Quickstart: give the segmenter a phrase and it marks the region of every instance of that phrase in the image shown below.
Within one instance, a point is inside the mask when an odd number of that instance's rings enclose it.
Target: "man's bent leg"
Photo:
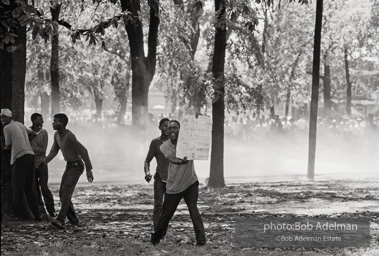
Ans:
[[[66,217],[69,210],[72,196],[77,183],[84,169],[82,166],[76,166],[78,167],[73,166],[75,167],[66,167],[66,169],[63,177],[62,178],[62,182],[60,192],[61,208],[59,213],[57,219],[64,221]]]
[[[39,175],[39,182],[46,207],[47,210],[50,215],[54,215],[55,213],[54,203],[54,199],[52,194],[48,186],[48,169],[47,165],[44,165],[39,168],[38,167]]]
[[[187,189],[184,194],[184,199],[188,207],[192,222],[194,227],[196,238],[197,244],[202,245],[204,245],[206,242],[204,227],[202,219],[197,206],[198,194],[198,190],[199,182],[197,181],[188,188]]]
[[[151,240],[154,244],[159,243],[160,239],[162,239],[166,234],[169,223],[177,208],[183,195],[182,193],[178,194],[168,194],[166,193],[164,197],[164,201],[162,211],[160,216],[158,220],[157,226],[152,235]]]
[[[41,168],[35,168],[35,186],[37,193],[38,200],[39,206],[41,213],[47,213],[45,212],[44,203],[42,199],[42,196],[40,186],[40,178],[39,180],[40,175],[39,174],[39,169]]]
[[[154,203],[153,218],[154,230],[156,229],[158,221],[160,215],[162,210],[163,200],[166,189],[166,183],[162,181],[159,174],[157,172],[154,176]]]
[[[79,222],[79,220],[75,211],[72,201],[71,201],[68,209],[67,216],[68,219],[71,224],[78,224]]]
[[[34,155],[26,155],[25,162],[26,162],[27,170],[26,178],[25,191],[26,196],[28,203],[29,206],[34,216],[37,220],[41,220],[41,211],[39,207],[38,197],[37,192],[35,185],[35,178]]]

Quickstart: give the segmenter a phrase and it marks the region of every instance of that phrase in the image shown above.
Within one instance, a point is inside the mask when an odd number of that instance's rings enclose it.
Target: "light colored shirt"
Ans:
[[[65,161],[70,162],[74,162],[78,161],[82,158],[85,163],[87,169],[92,169],[92,165],[89,157],[87,149],[77,140],[75,135],[71,131],[67,130],[66,131],[61,138],[57,130],[54,135],[54,141],[50,152],[45,161],[47,163],[53,159],[56,156],[60,149],[62,152]]]
[[[48,134],[46,130],[45,129],[41,129],[37,134],[37,136],[30,141],[31,146],[35,154],[35,160],[36,162],[41,160],[45,158],[48,144]]]
[[[34,153],[31,146],[29,141],[28,134],[32,133],[33,132],[22,124],[22,123],[15,121],[12,120],[9,124],[5,126],[3,130],[4,132],[5,145],[7,145],[7,146],[11,145],[11,159],[10,164],[13,165],[17,158],[27,154],[31,154],[34,155]]]
[[[188,160],[187,164],[174,164],[170,161],[168,168],[168,176],[166,186],[166,194],[177,194],[182,192],[186,190],[190,186],[198,180],[198,178],[195,172],[193,160]],[[160,147],[161,152],[165,155],[166,158],[171,159],[176,157],[176,147],[172,144],[171,140],[167,140],[169,141],[164,142]]]

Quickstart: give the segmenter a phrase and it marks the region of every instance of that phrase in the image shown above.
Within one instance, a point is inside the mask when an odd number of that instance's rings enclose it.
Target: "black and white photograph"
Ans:
[[[131,256],[135,255],[158,256],[235,256],[265,255],[276,256],[379,256],[379,0],[36,0],[0,0],[0,61],[1,111],[0,115],[1,185],[1,255],[22,256]]]

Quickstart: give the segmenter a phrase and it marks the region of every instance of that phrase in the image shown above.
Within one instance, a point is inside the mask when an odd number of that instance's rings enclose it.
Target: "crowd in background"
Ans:
[[[255,139],[265,139],[283,137],[304,136],[308,136],[309,126],[309,120],[304,117],[300,117],[296,119],[291,117],[282,117],[277,115],[273,118],[267,117],[263,115],[259,118],[254,115],[252,116],[230,117],[225,120],[225,137],[228,138],[239,141],[251,142]],[[379,132],[378,128],[379,124],[379,118],[369,114],[366,118],[359,116],[345,116],[341,118],[332,117],[326,118],[318,117],[317,124],[317,133],[320,137],[335,136],[341,136],[345,135],[349,137],[358,137],[369,134],[374,134]]]
[[[225,118],[224,131],[226,139],[242,142],[250,142],[258,138],[261,140],[282,137],[308,136],[309,126],[309,119],[304,116],[295,117],[274,115],[276,116],[272,117],[263,115],[258,116],[254,114],[250,115],[227,115]],[[362,115],[335,117],[317,117],[317,133],[319,137],[338,136],[346,136],[354,138],[370,134],[379,133],[379,117],[369,113],[366,117]],[[109,128],[122,125],[126,127],[130,126],[132,118],[130,113],[126,113],[123,124],[117,121],[117,115],[112,110],[104,111],[101,118],[89,110],[79,112],[73,112],[69,114],[70,118],[70,125],[79,128],[87,128],[93,124],[105,131]],[[166,117],[172,119],[178,117],[171,114],[164,113],[154,114],[149,113],[148,123],[146,126],[147,130],[155,130],[159,120]],[[51,120],[46,116],[46,128],[49,129]]]

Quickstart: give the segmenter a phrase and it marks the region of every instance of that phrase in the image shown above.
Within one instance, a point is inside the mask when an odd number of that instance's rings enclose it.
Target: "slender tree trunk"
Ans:
[[[176,109],[178,105],[178,97],[172,90],[171,97],[171,114],[174,115],[175,115]]]
[[[139,17],[141,10],[141,5],[140,0],[128,1],[130,0],[121,0],[121,5],[122,11],[130,11],[134,19],[132,22],[127,21],[125,25],[129,40],[130,53],[132,70],[132,123],[133,125],[141,128],[146,127],[148,120],[148,93],[150,84],[155,73],[156,63],[156,51],[158,35],[158,29],[160,21],[159,16],[159,0],[153,0],[149,1],[150,9],[150,20],[148,36],[148,56],[145,58],[143,26]]]
[[[0,50],[0,64],[1,104],[1,109],[6,108],[10,109],[13,113],[13,119],[22,123],[24,122],[25,86],[26,62],[26,27],[20,26],[14,31],[17,35],[13,44],[5,44],[5,50]],[[3,126],[0,124],[1,168],[1,218],[5,215],[10,215],[12,212],[11,176],[10,155],[10,151],[3,150],[5,143],[3,133]]]
[[[344,51],[344,58],[345,64],[346,80],[347,84],[346,91],[346,111],[347,115],[351,115],[352,97],[352,85],[350,79],[349,67],[348,54],[348,50],[345,46]]]
[[[291,98],[291,91],[290,84],[287,88],[286,100],[285,111],[285,116],[287,117],[289,114],[289,110]]]
[[[216,95],[216,99],[212,105],[212,117],[213,121],[212,130],[212,144],[211,151],[210,176],[208,186],[213,187],[225,187],[224,174],[224,128],[225,110],[224,95],[225,91],[224,84],[224,72],[225,56],[227,32],[226,26],[222,22],[226,14],[226,0],[215,0],[216,26],[215,24],[216,29],[212,70],[213,76],[215,80],[214,85],[214,90]]]
[[[127,104],[129,96],[130,80],[131,73],[128,71],[126,73],[126,82],[124,87],[119,91],[120,93],[117,97],[119,101],[120,105],[120,110],[117,119],[118,123],[123,124],[124,124],[124,119],[126,112],[127,108]]]
[[[275,117],[275,108],[274,103],[271,107],[270,105],[270,116],[273,120]]]
[[[94,98],[95,102],[96,114],[97,118],[101,118],[102,117],[103,101],[103,94],[97,90],[94,90]]]
[[[59,31],[57,23],[53,23],[53,28],[54,32],[52,36],[51,60],[50,66],[51,80],[51,117],[55,114],[60,112],[60,88],[59,81],[60,77],[59,72]],[[59,19],[61,4],[55,3],[50,9],[52,16],[52,21],[56,21]]]
[[[331,92],[330,65],[326,63],[324,65],[324,76],[323,83],[324,91],[323,89],[324,103],[324,114],[325,116],[329,116],[331,112]]]
[[[50,96],[46,93],[48,92],[42,92],[40,93],[41,105],[41,114],[45,117],[49,114],[50,98]]]
[[[127,98],[125,97],[119,100],[120,104],[120,110],[117,118],[117,122],[120,124],[124,124],[124,118],[126,113],[127,107]]]
[[[316,16],[314,41],[313,64],[312,87],[311,103],[310,114],[309,142],[308,163],[308,178],[313,180],[314,178],[315,157],[316,149],[317,122],[318,103],[319,95],[320,66],[320,54],[321,38],[322,22],[323,4],[323,0],[317,0]]]

